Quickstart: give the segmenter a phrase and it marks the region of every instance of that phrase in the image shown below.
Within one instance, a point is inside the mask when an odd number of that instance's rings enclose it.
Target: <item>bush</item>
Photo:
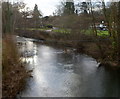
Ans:
[[[17,93],[24,87],[25,81],[25,80],[28,75],[27,71],[25,69],[24,65],[23,65],[21,60],[20,62],[20,57],[17,49],[16,44],[13,40],[11,36],[7,36],[3,38],[3,47],[2,52],[3,50],[2,54],[3,52],[2,57],[2,68],[3,66],[2,73],[2,83],[3,81],[2,86],[2,94],[3,98],[8,98],[10,99],[16,96]]]

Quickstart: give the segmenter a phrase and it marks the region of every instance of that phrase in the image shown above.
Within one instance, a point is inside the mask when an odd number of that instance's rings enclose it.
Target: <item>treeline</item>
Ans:
[[[22,2],[11,3],[9,2],[2,2],[2,19],[3,27],[2,25],[3,29],[2,28],[4,34],[5,33],[14,33],[14,30],[18,28],[22,28],[25,29],[29,27],[36,28],[41,26],[41,21],[40,17],[42,17],[42,13],[38,10],[38,7],[35,3],[35,6],[32,12],[27,6],[26,8],[26,4]]]

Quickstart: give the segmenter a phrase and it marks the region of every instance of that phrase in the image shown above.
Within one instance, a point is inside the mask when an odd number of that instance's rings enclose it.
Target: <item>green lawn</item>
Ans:
[[[53,32],[66,34],[70,34],[71,30],[70,32],[70,29],[56,29],[51,31],[53,31]]]
[[[108,31],[97,30],[97,35],[100,36],[108,36],[109,35]],[[84,33],[88,35],[93,34],[93,31],[90,29],[82,31]]]
[[[109,36],[109,35],[108,31],[103,31],[97,30],[98,33],[96,34],[99,36]]]

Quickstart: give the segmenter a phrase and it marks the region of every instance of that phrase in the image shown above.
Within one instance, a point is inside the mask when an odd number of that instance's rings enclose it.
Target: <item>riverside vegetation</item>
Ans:
[[[22,64],[24,63],[20,60],[20,56],[17,48],[16,45],[15,41],[13,40],[13,36],[9,35],[8,35],[4,37],[3,38],[3,42],[2,40],[3,45],[2,52],[2,79],[3,77],[2,82],[2,96],[3,98],[7,98],[11,99],[17,96],[15,95],[19,93],[19,91],[20,91],[24,88],[25,84],[25,81],[29,74],[28,73],[26,69],[25,68],[25,64]]]

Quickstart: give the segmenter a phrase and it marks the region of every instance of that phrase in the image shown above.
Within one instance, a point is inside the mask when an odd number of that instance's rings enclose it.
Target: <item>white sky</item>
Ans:
[[[38,5],[38,9],[43,13],[43,16],[46,16],[53,15],[53,12],[57,9],[57,5],[59,5],[61,1],[66,1],[66,0],[22,0],[23,2],[27,4],[27,7],[30,7],[30,9],[33,9],[36,3]],[[68,1],[66,2],[77,1],[75,2],[80,1],[81,1],[81,2],[85,0],[67,0]],[[12,0],[14,1],[16,0]],[[18,0],[20,1],[21,1],[21,0]]]
[[[49,16],[49,15],[53,15],[53,12],[55,12],[56,9],[57,9],[57,5],[59,5],[61,1],[66,1],[66,0],[8,0],[12,2],[23,1],[25,4],[28,4],[26,6],[30,8],[30,10],[33,10],[36,3],[38,5],[38,8],[42,12],[43,16]],[[73,1],[76,1],[77,2],[77,1],[82,1],[82,0],[73,0]],[[71,2],[72,0],[67,0],[68,2]],[[84,1],[84,0],[83,0]]]
[[[43,16],[49,16],[49,15],[53,15],[53,13],[56,10],[57,5],[59,5],[60,4],[60,1],[64,1],[64,0],[8,0],[13,2],[13,1],[15,2],[15,1],[22,1],[27,4],[27,7],[29,7],[30,9],[33,10],[34,7],[36,3],[38,5],[38,8],[43,13]],[[73,0],[77,2],[77,1],[81,1],[81,2],[85,0]],[[105,0],[105,1],[111,1],[111,0]],[[68,1],[71,1],[71,0],[68,0]],[[96,0],[93,0],[93,1],[96,1]],[[112,0],[115,1],[115,0]],[[89,0],[88,0],[89,1]],[[98,1],[98,0],[97,0]]]
[[[29,8],[30,6],[30,9],[33,9],[36,3],[38,5],[38,9],[43,13],[43,16],[47,16],[52,15],[55,10],[57,5],[58,5],[61,0],[23,0],[25,1],[22,1],[26,3]]]

